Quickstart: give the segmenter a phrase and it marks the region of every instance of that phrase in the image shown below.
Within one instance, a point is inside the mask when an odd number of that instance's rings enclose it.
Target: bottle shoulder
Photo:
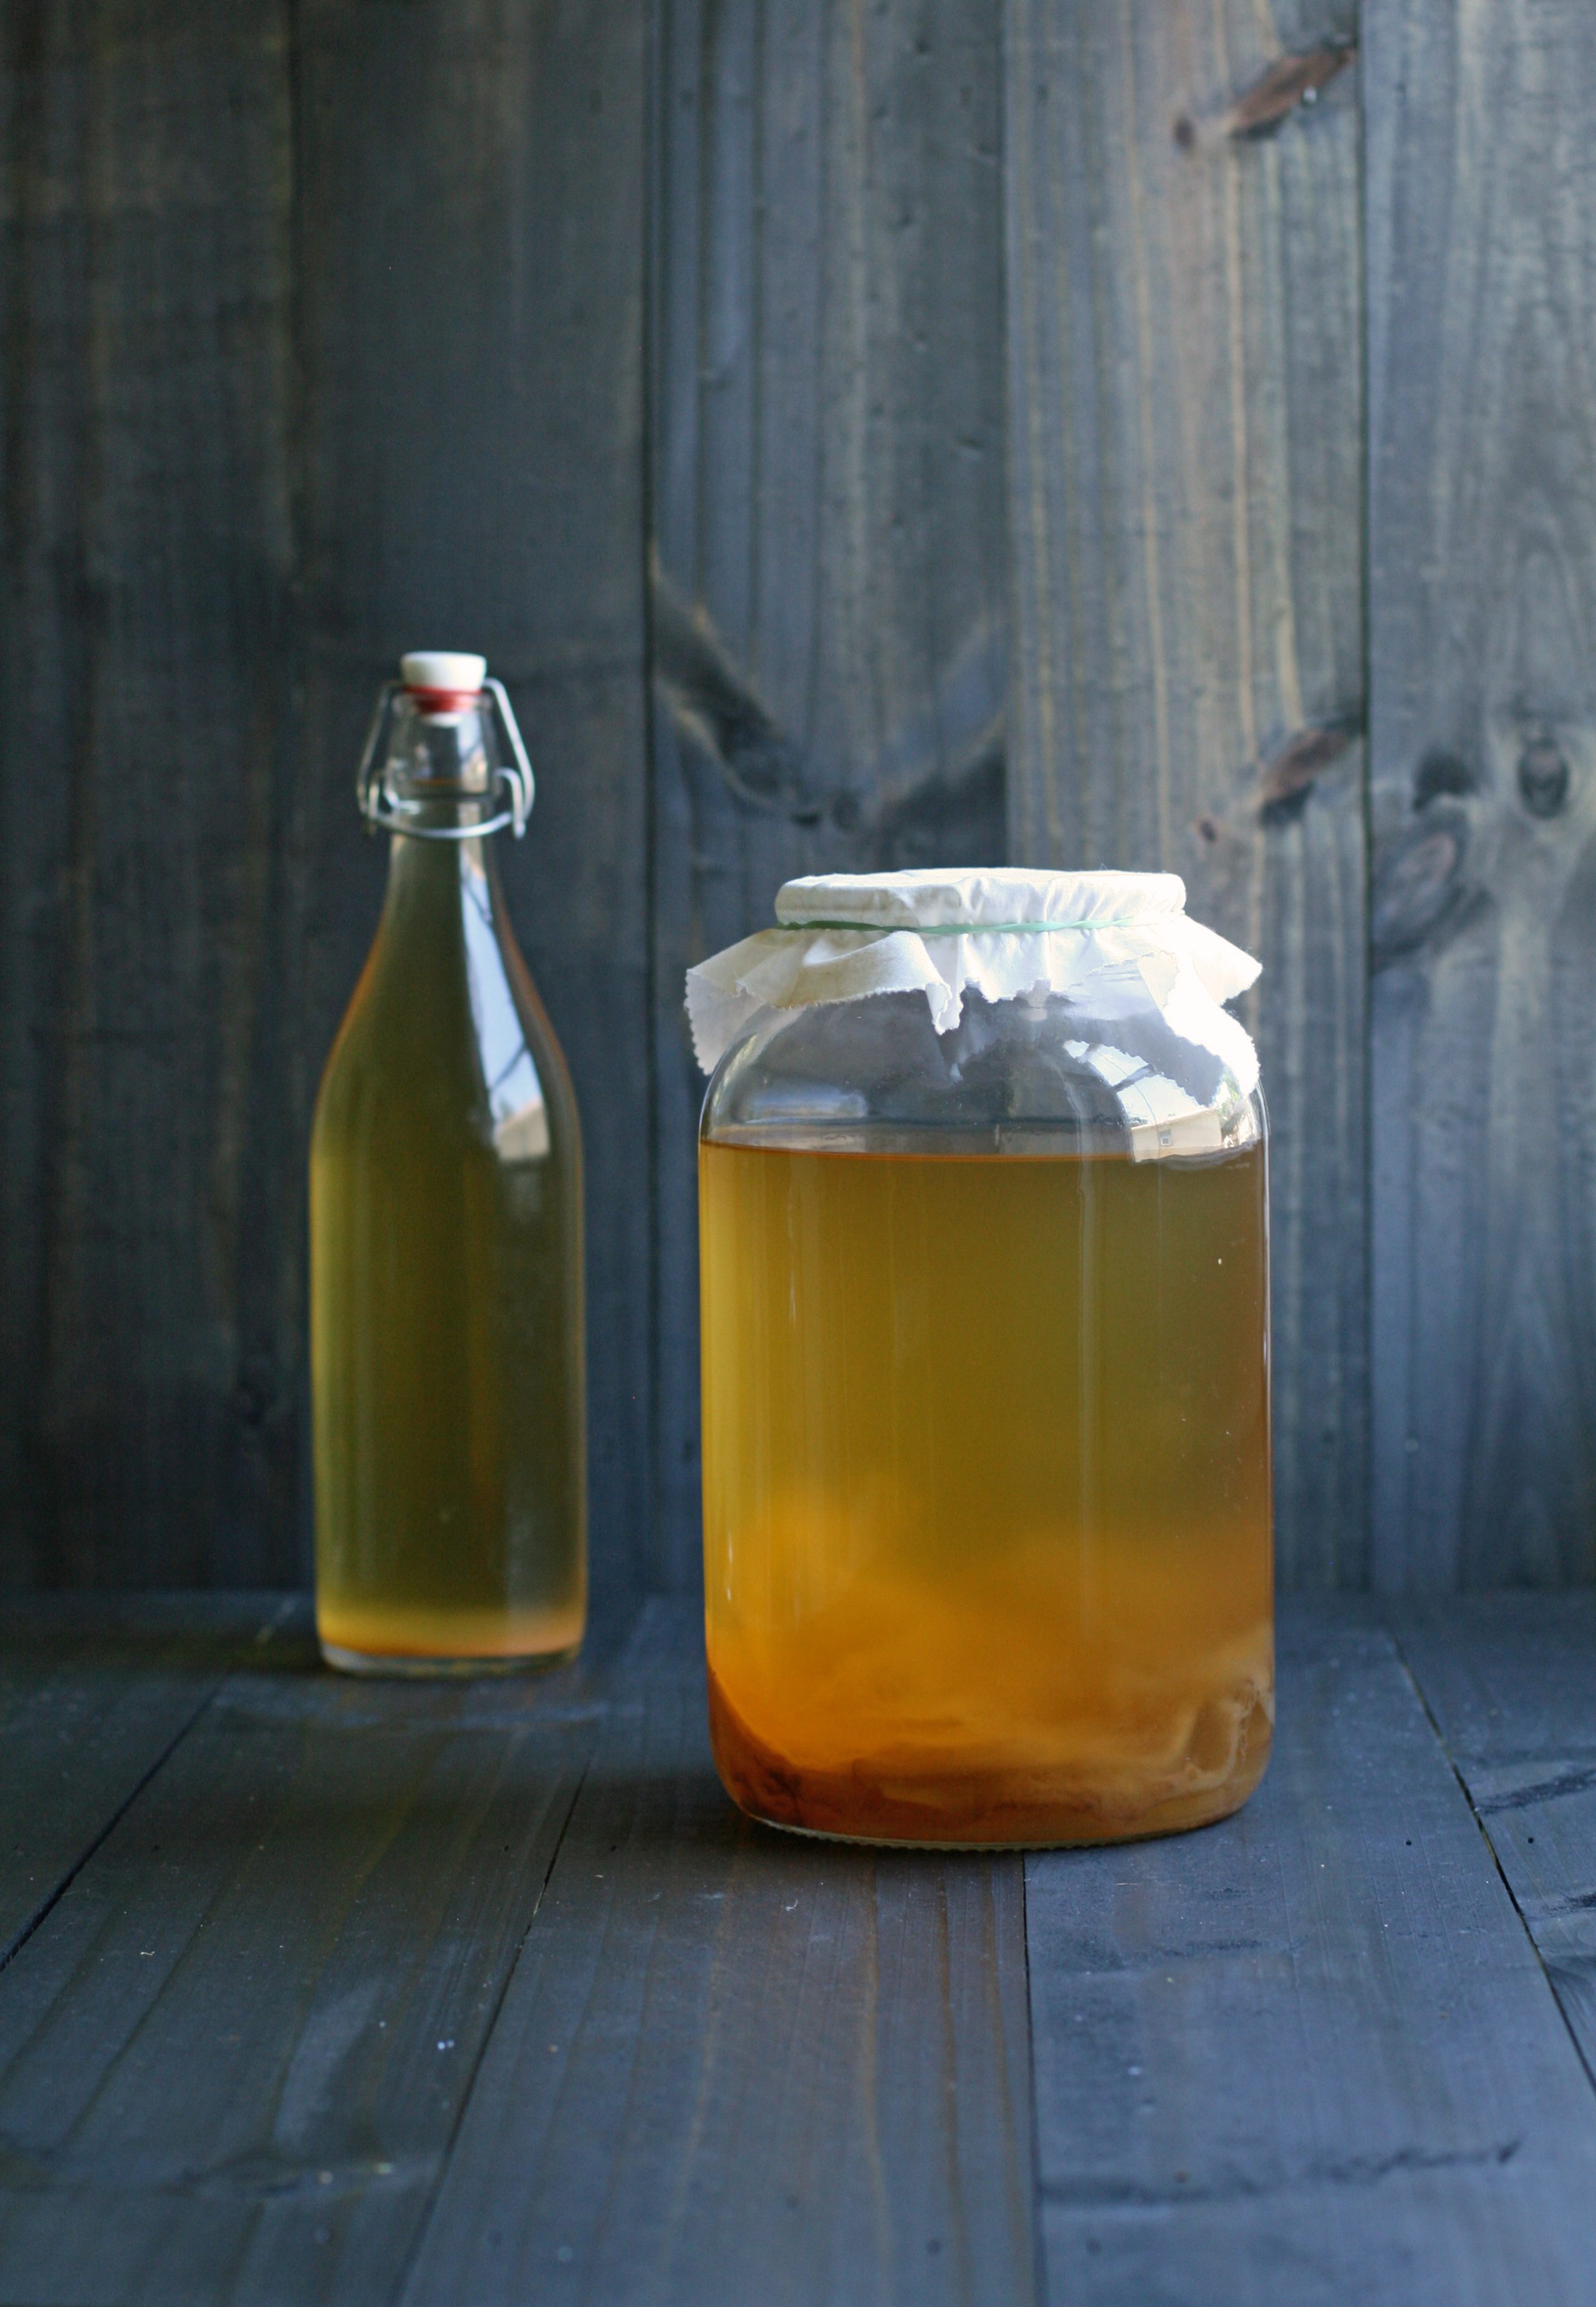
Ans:
[[[528,1052],[539,1074],[546,1102],[566,1134],[579,1145],[579,1121],[571,1073],[563,1048],[514,932],[507,912],[501,909],[498,919],[506,978]]]
[[[416,871],[406,857],[404,880],[394,874],[373,944],[323,1068],[313,1132],[318,1147],[372,1142],[398,1131],[411,1142],[452,1143],[463,1155],[475,1148],[505,1161],[580,1160],[575,1101],[565,1060],[491,879],[457,854],[431,853]]]

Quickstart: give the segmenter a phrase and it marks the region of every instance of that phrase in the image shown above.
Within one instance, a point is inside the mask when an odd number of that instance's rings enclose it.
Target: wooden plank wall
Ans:
[[[2,129],[6,746],[0,923],[0,1172],[6,1283],[0,1294],[0,1442],[7,1583],[294,1583],[309,1569],[303,1163],[316,1078],[375,925],[385,862],[356,818],[351,779],[373,695],[407,645],[479,646],[511,686],[541,772],[535,836],[506,862],[512,913],[571,1054],[588,1130],[595,1602],[618,1609],[639,1578],[649,1496],[647,799],[642,540],[643,13],[599,0],[434,0],[414,9],[319,0],[292,9],[202,0],[19,1],[6,12]]]
[[[778,880],[811,867],[999,858],[1174,866],[1200,913],[1264,957],[1252,1009],[1274,1108],[1278,1504],[1285,1582],[1418,1588],[1596,1576],[1596,733],[1585,639],[1596,603],[1589,139],[1596,25],[1574,0],[813,0],[13,1],[0,34],[0,1513],[8,1584],[293,1581],[308,1565],[302,1155],[317,1070],[373,925],[383,861],[358,832],[348,785],[369,697],[404,645],[481,645],[511,681],[543,773],[534,833],[508,871],[517,923],[572,1058],[588,1140],[596,1585],[605,1608],[697,1575],[693,1121],[700,1092],[679,1008],[683,965],[764,920]]]
[[[1588,125],[1596,95],[1596,21],[1579,0],[1473,0],[1463,6],[1366,0],[1373,928],[1375,1507],[1379,1582],[1399,1591],[1507,1582],[1574,1583],[1596,1575],[1596,206]]]
[[[1260,1045],[1272,1119],[1277,1553],[1286,1584],[1358,1584],[1366,1574],[1363,679],[1359,134],[1353,0],[1009,1],[1007,113],[1011,511],[1016,612],[1009,803],[1016,854],[1051,864],[1162,865],[1185,877],[1191,910],[1264,960],[1265,975],[1243,1008]],[[1307,53],[1323,78],[1317,103],[1279,109],[1258,88],[1284,53]]]
[[[1000,861],[1003,855],[1004,553],[1000,12],[958,0],[775,0],[759,8],[660,0],[655,14],[651,518],[655,785],[654,909],[659,1513],[655,1562],[663,1582],[691,1587],[699,1574],[695,1128],[703,1090],[686,1032],[682,982],[688,964],[770,922],[774,891],[789,875],[819,870]]]
[[[0,836],[0,1458],[6,1580],[17,1583],[270,1582],[299,1570],[299,1168],[292,1005],[283,998],[294,934],[285,886],[298,782],[288,353],[293,303],[289,11],[286,5],[196,8],[191,0],[16,0],[4,13],[0,261],[4,413],[4,770]]]
[[[585,1128],[593,1587],[596,1608],[621,1616],[639,1576],[649,1494],[647,792],[642,580],[644,39],[639,11],[596,0],[433,0],[419,9],[304,0],[297,15],[301,171],[297,265],[303,405],[306,913],[300,1001],[308,1045],[299,1080],[313,1084],[374,930],[385,861],[353,810],[350,781],[375,690],[416,634],[484,651],[511,691],[539,776],[533,829],[502,858],[514,925],[571,1059]]]

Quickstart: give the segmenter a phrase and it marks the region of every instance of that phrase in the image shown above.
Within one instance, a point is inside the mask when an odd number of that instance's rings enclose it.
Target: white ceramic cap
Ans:
[[[481,690],[485,675],[486,658],[477,655],[441,651],[420,651],[405,654],[400,659],[400,677],[408,688],[473,696]]]

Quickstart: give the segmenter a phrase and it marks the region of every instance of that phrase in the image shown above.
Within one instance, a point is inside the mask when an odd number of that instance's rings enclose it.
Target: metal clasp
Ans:
[[[535,796],[534,776],[514,713],[502,682],[488,678],[483,689],[491,698],[511,759],[494,766],[493,787],[506,787],[510,805],[483,823],[462,827],[423,827],[411,822],[390,793],[384,780],[384,743],[394,699],[406,690],[403,682],[389,682],[382,689],[364,747],[356,779],[357,804],[369,827],[413,838],[450,841],[481,838],[510,826],[517,840],[523,836]]]

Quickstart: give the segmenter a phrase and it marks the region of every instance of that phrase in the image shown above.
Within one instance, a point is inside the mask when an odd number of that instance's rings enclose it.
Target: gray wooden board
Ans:
[[[1236,1819],[1190,1837],[1025,1862],[1042,2216],[1050,2298],[1133,2307],[1508,2307],[1596,2301],[1588,2211],[1596,2196],[1596,2097],[1457,1781],[1389,1636],[1359,1606],[1316,1601],[1283,1613],[1279,1737],[1268,1777]]]
[[[1596,1593],[1557,1596],[1496,1595],[1436,1606],[1416,1602],[1396,1617],[1397,1637],[1483,1825],[1510,1891],[1532,1937],[1586,2063],[1596,2076]]]
[[[1376,1583],[1394,1592],[1586,1582],[1596,1574],[1596,228],[1588,127],[1596,104],[1596,45],[1586,0],[1366,0],[1362,10],[1367,168],[1371,823],[1374,1519]]]
[[[6,1583],[287,1582],[309,1561],[304,1160],[317,1074],[374,930],[384,861],[355,817],[351,781],[373,699],[406,646],[482,647],[513,690],[541,777],[537,812],[506,877],[522,940],[571,1059],[587,1134],[596,1607],[624,1619],[648,1539],[651,1308],[642,393],[645,9],[591,0],[433,0],[415,7],[16,0],[0,36],[0,424],[4,444],[0,766],[0,1488]]]
[[[779,882],[809,870],[1000,862],[1003,854],[1004,553],[999,11],[956,0],[777,0],[759,9],[655,0],[650,319],[654,927],[659,1531],[651,1565],[657,1585],[697,1584],[699,1521],[695,1123],[705,1085],[692,1058],[682,999],[687,965],[769,922]]]
[[[299,1606],[282,1597],[192,1597],[110,1609],[100,1598],[61,1597],[0,1599],[0,1968],[6,1962],[90,1851],[195,1719],[242,1649],[263,1647]]]
[[[279,1663],[236,1670],[0,1977],[0,2297],[11,2307],[199,2306],[297,2307],[390,2299],[544,1882],[592,1738],[596,1709],[580,1675],[458,1685],[352,1683],[313,1671],[309,1634],[300,1634]]]
[[[1029,2084],[1020,1860],[887,1853],[788,1839],[742,1821],[716,1783],[708,1754],[699,1618],[689,1607],[653,1603],[615,1682],[613,1712],[571,1819],[539,1917],[510,1985],[405,2297],[410,2307],[580,2299],[602,2307],[786,2307],[981,2301],[1017,2307],[1034,2297]]]
[[[1265,974],[1241,1009],[1259,1044],[1272,1119],[1277,1543],[1283,1582],[1306,1587],[1361,1584],[1367,1578],[1362,519],[1359,68],[1340,65],[1358,24],[1352,0],[1007,0],[1005,150],[1010,539],[1015,618],[1011,665],[1010,838],[1017,857],[1040,865],[1171,869],[1186,878],[1191,911],[1262,959]],[[1238,135],[1234,107],[1287,53],[1317,55],[1326,75],[1312,107],[1291,109],[1268,136]]]
[[[457,1686],[354,1684],[314,1673],[304,1604],[175,1597],[110,1606],[21,1599],[0,1609],[0,1753],[8,1777],[64,1727],[78,1782],[103,1792],[61,1818],[66,1884],[0,1975],[0,2296],[12,2307],[349,2301],[833,2303],[1034,2298],[1036,2208],[1051,2299],[1200,2307],[1219,2297],[1279,2307],[1521,2307],[1596,2302],[1585,2210],[1596,2187],[1596,2098],[1569,2030],[1592,2051],[1589,1911],[1596,1880],[1596,1738],[1588,1702],[1596,1596],[1415,1605],[1397,1620],[1404,1662],[1371,1604],[1288,1603],[1282,1613],[1282,1726],[1269,1778],[1245,1813],[1204,1834],[1020,1859],[873,1852],[778,1837],[737,1818],[708,1763],[697,1613],[656,1602],[613,1670]],[[48,1676],[74,1643],[91,1662],[76,1723]]]
[[[602,0],[438,0],[400,8],[311,0],[296,11],[300,125],[297,267],[304,400],[307,753],[301,818],[300,940],[284,994],[301,1037],[296,1114],[276,1124],[305,1138],[316,1076],[376,927],[386,857],[362,832],[351,782],[373,699],[406,648],[478,648],[511,690],[539,784],[527,840],[502,854],[511,914],[572,1068],[583,1122],[588,1201],[588,1359],[593,1600],[598,1614],[630,1620],[649,1531],[651,1196],[648,1076],[648,795],[644,690],[642,350],[645,25],[642,6]]]
[[[0,1495],[6,1583],[285,1583],[297,1570],[302,1442],[292,1392],[299,1346],[301,1170],[286,972],[295,925],[281,899],[297,766],[293,603],[292,408],[285,381],[291,329],[292,73],[287,0],[227,6],[199,0],[10,0],[0,33]]]

